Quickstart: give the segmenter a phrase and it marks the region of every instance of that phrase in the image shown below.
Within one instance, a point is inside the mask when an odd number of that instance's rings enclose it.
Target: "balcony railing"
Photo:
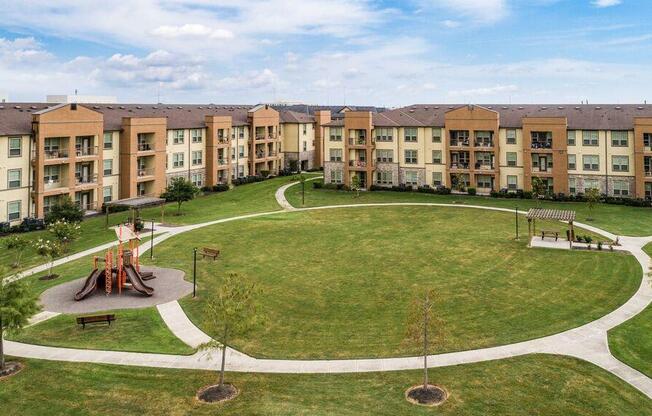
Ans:
[[[144,142],[142,143],[138,143],[138,151],[150,151],[154,150],[152,144]]]
[[[85,203],[85,204],[78,201],[76,201],[76,205],[83,211],[97,210],[96,209],[97,204],[94,202]]]
[[[59,188],[66,187],[66,186],[59,177],[58,179],[54,179],[44,180],[43,184],[45,190],[49,190]]]
[[[98,151],[98,147],[96,146],[91,146],[87,147],[76,147],[76,156],[79,157],[89,156],[93,156],[97,155]]]
[[[221,158],[217,160],[218,165],[225,165],[227,164],[227,160],[225,159],[221,159]]]
[[[458,140],[452,139],[449,141],[449,145],[455,147],[468,147],[470,143],[471,142],[467,139]]]
[[[217,140],[218,144],[227,144],[229,143],[229,139],[225,137],[219,137],[218,135]]]
[[[480,163],[475,165],[475,169],[482,170],[493,170],[494,168],[494,166],[490,164],[482,164]]]
[[[91,184],[97,183],[97,175],[93,174],[95,175],[87,175],[77,176],[75,177],[75,181],[76,185],[80,185]]]
[[[137,173],[138,175],[138,177],[153,176],[154,174],[154,169],[152,168],[139,168]]]
[[[367,161],[361,160],[350,160],[349,162],[349,166],[354,167],[360,167],[362,168],[367,167]]]
[[[652,170],[646,170],[644,173],[645,176],[648,177],[652,177]]]
[[[478,141],[474,143],[475,147],[493,147],[493,142],[488,142]]]
[[[469,163],[467,162],[459,162],[455,163],[451,163],[450,167],[452,168],[450,169],[469,169]]]
[[[269,157],[273,157],[277,155],[277,152],[275,151],[269,151],[268,154]]]
[[[552,149],[552,141],[540,141],[534,142],[534,140],[531,144],[531,148],[534,149]]]
[[[66,149],[56,149],[54,150],[45,150],[44,153],[45,159],[48,160],[57,159],[68,158],[68,150]]]
[[[353,137],[355,138],[349,138],[349,145],[352,145],[363,146],[368,144],[368,140],[365,138],[357,137]]]

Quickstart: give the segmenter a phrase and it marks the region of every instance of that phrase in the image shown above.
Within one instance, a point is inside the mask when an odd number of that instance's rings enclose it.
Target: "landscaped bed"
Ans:
[[[235,348],[256,356],[290,358],[380,357],[418,354],[418,347],[403,343],[408,305],[418,289],[431,285],[437,292],[436,308],[442,323],[442,338],[435,341],[435,351],[443,352],[473,349],[516,342],[559,332],[594,320],[615,309],[633,295],[641,280],[640,267],[633,257],[619,252],[575,251],[526,248],[526,227],[521,222],[522,240],[514,241],[514,214],[463,208],[415,207],[358,207],[282,214],[216,225],[174,237],[157,247],[156,265],[184,269],[190,279],[192,275],[192,247],[216,247],[222,250],[219,261],[201,260],[198,266],[198,299],[182,299],[182,305],[193,321],[202,328],[204,298],[226,272],[236,272],[258,280],[263,291],[262,302],[268,321],[247,336],[232,341]],[[563,224],[548,224],[561,228]]]
[[[302,415],[320,416],[325,415],[355,416],[362,415],[396,416],[409,415],[455,415],[476,416],[499,415],[591,416],[600,415],[627,416],[652,416],[651,400],[618,378],[584,361],[560,356],[534,355],[460,366],[432,369],[430,373],[432,382],[445,387],[450,395],[447,400],[436,409],[413,405],[405,400],[405,390],[420,381],[421,371],[349,374],[299,375],[229,373],[226,378],[240,390],[240,395],[225,403],[213,405],[201,403],[194,397],[200,387],[217,382],[215,372],[159,369],[28,360],[22,372],[0,382],[0,404],[14,414],[32,416],[48,414],[65,415],[231,415],[258,415],[279,416]]]

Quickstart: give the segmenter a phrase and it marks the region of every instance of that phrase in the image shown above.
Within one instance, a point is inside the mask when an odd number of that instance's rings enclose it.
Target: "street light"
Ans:
[[[153,258],[153,253],[154,243],[153,245],[154,237],[154,220],[151,220],[151,229],[150,248],[150,260],[154,259]]]
[[[515,231],[516,233],[515,240],[519,240],[519,224],[518,217],[519,213],[518,208],[517,206],[515,209]]]
[[[193,298],[197,297],[196,296],[196,279],[197,259],[197,248],[194,248],[193,251]]]

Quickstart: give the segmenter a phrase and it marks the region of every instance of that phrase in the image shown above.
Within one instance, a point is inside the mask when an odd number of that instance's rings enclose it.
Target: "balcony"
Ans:
[[[227,165],[227,159],[219,158],[218,157],[217,162],[218,166],[223,166]]]
[[[652,170],[645,170],[644,175],[646,177],[652,177]]]
[[[53,149],[51,150],[45,150],[44,152],[44,156],[46,160],[48,160],[61,159],[68,158],[69,154],[68,150],[66,149]]]
[[[469,139],[461,140],[450,139],[449,143],[450,147],[469,147],[470,143]]]
[[[85,146],[81,147],[76,147],[76,157],[90,157],[97,156],[98,152],[98,147],[96,146]]]
[[[137,180],[149,180],[153,179],[154,173],[155,173],[154,168],[138,168],[137,173]]]
[[[367,139],[363,137],[355,137],[353,138],[349,138],[349,145],[352,146],[367,146],[369,143],[368,139]]]
[[[474,144],[475,147],[480,147],[491,148],[494,146],[493,141],[476,141]]]
[[[469,165],[471,165],[467,162],[455,162],[450,164],[450,168],[453,169],[469,169]]]
[[[217,139],[217,144],[224,145],[229,144],[229,139],[226,137],[222,136],[218,136]]]
[[[475,169],[478,170],[490,171],[494,170],[494,165],[490,164],[476,163],[475,165]]]
[[[153,145],[151,143],[147,142],[141,142],[139,143],[138,144],[138,151],[141,152],[145,152],[154,151]]]
[[[371,164],[368,164],[367,161],[363,160],[349,160],[349,166],[355,168],[366,168],[368,165],[371,166]]]
[[[95,202],[81,203],[80,201],[76,201],[75,204],[83,211],[92,211],[96,210],[97,205]]]
[[[99,175],[93,174],[95,175],[76,176],[75,178],[75,182],[76,186],[91,185],[97,184],[98,176]]]
[[[45,192],[52,191],[59,189],[66,190],[67,188],[67,182],[60,178],[58,178],[54,179],[44,180],[43,184],[43,188]]]

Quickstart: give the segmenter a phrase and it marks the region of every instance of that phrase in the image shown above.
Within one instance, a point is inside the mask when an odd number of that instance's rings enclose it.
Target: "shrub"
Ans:
[[[260,174],[263,178],[267,178],[265,177],[269,176],[270,171],[268,170],[262,170],[261,169]]]
[[[80,225],[76,223],[68,222],[64,220],[58,220],[48,225],[48,230],[53,236],[59,244],[63,251],[66,251],[69,244],[80,236]]]
[[[83,218],[83,212],[79,206],[73,202],[70,197],[67,196],[60,199],[58,203],[51,207],[50,212],[46,215],[45,222],[48,223],[54,222],[59,220],[63,220],[69,222],[80,222]]]
[[[477,191],[476,192],[476,188],[472,187],[468,187],[470,188],[467,188],[467,191],[468,195],[476,195]]]
[[[323,183],[320,181],[313,181],[312,184],[313,188],[316,189],[321,189],[323,187]]]
[[[224,192],[229,190],[229,185],[227,184],[219,184],[215,185],[211,188],[213,192]]]
[[[6,249],[12,251],[16,251],[12,265],[12,267],[16,268],[20,267],[20,263],[23,253],[25,249],[29,245],[29,241],[23,237],[16,235],[11,236],[3,240],[3,244]]]

